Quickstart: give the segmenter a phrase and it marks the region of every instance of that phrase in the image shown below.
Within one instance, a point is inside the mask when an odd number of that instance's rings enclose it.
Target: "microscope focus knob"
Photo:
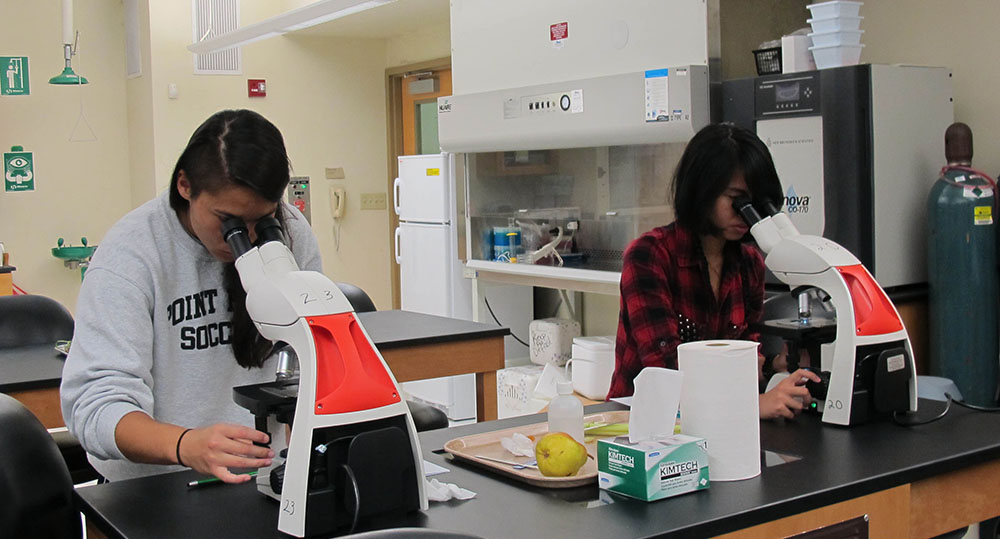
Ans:
[[[818,369],[810,367],[803,367],[818,375],[822,381],[818,382],[814,382],[810,380],[806,383],[806,387],[809,391],[813,399],[821,400],[825,400],[828,392],[830,377],[830,371],[821,371]]]
[[[269,478],[271,489],[274,493],[280,496],[282,492],[284,475],[285,468],[285,464],[282,464],[273,468],[270,473]]]

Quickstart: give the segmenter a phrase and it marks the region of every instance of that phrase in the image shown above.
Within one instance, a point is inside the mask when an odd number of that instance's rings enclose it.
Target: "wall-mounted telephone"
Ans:
[[[330,200],[331,214],[334,219],[342,217],[346,208],[346,190],[341,187],[332,187],[330,190]]]

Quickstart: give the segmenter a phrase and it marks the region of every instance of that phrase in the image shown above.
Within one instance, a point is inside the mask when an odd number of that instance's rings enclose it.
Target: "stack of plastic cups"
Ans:
[[[861,51],[864,46],[860,43],[861,37],[860,22],[864,18],[858,15],[863,2],[842,0],[836,0],[807,5],[812,17],[807,22],[811,25],[812,31],[809,35],[813,44],[810,48],[818,69],[855,65],[859,62]]]

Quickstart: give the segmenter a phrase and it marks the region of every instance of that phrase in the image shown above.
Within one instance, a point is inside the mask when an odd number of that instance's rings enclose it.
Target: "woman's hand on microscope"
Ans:
[[[266,433],[244,426],[232,424],[215,424],[209,426],[190,430],[181,439],[177,449],[182,464],[200,472],[212,475],[227,483],[239,483],[251,480],[251,476],[243,474],[238,475],[230,472],[228,468],[258,468],[269,466],[274,455],[270,448],[254,445],[254,442],[266,443],[270,440]]]
[[[780,382],[773,389],[759,396],[759,413],[761,419],[774,419],[780,417],[791,419],[811,404],[812,400],[809,390],[804,385],[809,381],[817,382],[821,381],[818,375],[806,369],[798,369]]]

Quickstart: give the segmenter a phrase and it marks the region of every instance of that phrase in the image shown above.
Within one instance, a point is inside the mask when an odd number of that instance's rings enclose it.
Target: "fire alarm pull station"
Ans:
[[[290,182],[287,187],[288,201],[302,213],[311,224],[311,212],[309,182],[309,177],[292,177]]]
[[[264,79],[248,79],[248,97],[266,97],[266,83]]]

